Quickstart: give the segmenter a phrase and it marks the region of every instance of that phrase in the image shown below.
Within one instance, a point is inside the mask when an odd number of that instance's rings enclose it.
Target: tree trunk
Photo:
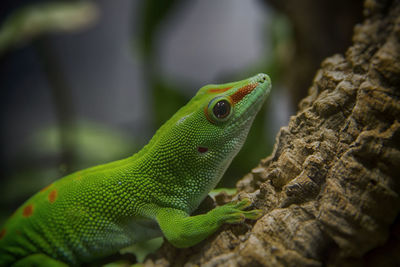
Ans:
[[[157,256],[147,260],[146,266],[160,265],[187,266],[355,266],[375,265],[386,266],[400,265],[400,109],[400,0],[366,0],[364,6],[364,23],[356,26],[352,45],[344,55],[335,55],[325,60],[317,72],[307,97],[300,102],[298,114],[292,117],[287,127],[283,127],[278,134],[273,154],[262,161],[259,166],[241,180],[237,185],[240,192],[252,196],[256,207],[265,210],[265,215],[255,223],[249,222],[243,225],[226,225],[216,234],[193,248],[179,250],[166,243]]]

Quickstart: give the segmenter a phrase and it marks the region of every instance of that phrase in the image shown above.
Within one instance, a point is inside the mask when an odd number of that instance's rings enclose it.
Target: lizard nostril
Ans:
[[[269,79],[268,75],[264,74],[259,74],[258,77],[258,82],[263,83],[269,81]]]

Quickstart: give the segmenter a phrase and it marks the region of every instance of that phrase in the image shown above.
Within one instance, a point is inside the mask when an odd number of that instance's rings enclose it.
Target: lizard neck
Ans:
[[[180,129],[179,134],[167,133],[151,143],[145,150],[138,153],[134,161],[135,167],[129,170],[134,179],[139,180],[150,187],[148,198],[154,203],[161,206],[166,206],[183,210],[189,214],[194,211],[211,190],[217,185],[226,170],[244,142],[248,132],[245,128],[241,134],[233,138],[227,136],[227,141],[220,147],[216,150],[210,151],[205,155],[200,155],[190,135],[185,134],[184,130]]]

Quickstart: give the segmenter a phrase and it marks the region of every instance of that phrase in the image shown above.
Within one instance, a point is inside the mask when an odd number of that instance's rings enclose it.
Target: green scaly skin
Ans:
[[[224,223],[238,223],[246,219],[257,219],[262,215],[260,210],[243,211],[251,204],[248,199],[218,207],[205,214],[194,216],[189,216],[216,185],[244,142],[253,121],[270,91],[271,85],[269,77],[265,74],[259,74],[253,77],[237,82],[202,87],[195,96],[158,130],[149,143],[139,152],[128,158],[73,173],[53,183],[30,198],[13,214],[0,231],[0,266],[24,266],[37,264],[53,266],[78,265],[116,252],[120,249],[130,245],[164,235],[173,245],[180,248],[195,245],[213,233]]]

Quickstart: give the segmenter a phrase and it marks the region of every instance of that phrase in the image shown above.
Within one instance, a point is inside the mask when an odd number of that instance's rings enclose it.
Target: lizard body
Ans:
[[[271,83],[267,74],[259,74],[241,81],[217,85],[208,85],[201,88],[195,96],[159,129],[147,145],[140,151],[129,158],[75,172],[49,185],[26,201],[11,217],[0,230],[0,266],[14,265],[19,266],[38,263],[51,266],[79,265],[113,253],[132,244],[163,235],[176,247],[189,247],[201,241],[214,232],[224,223],[238,223],[246,218],[255,219],[262,215],[260,210],[242,211],[251,204],[249,199],[215,208],[205,214],[189,216],[216,185],[234,157],[243,145],[254,118],[269,94]]]

